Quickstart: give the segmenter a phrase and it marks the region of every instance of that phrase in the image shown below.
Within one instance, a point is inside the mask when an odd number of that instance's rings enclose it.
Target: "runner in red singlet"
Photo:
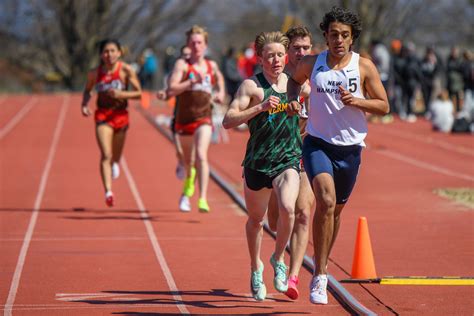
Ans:
[[[118,165],[122,152],[129,123],[129,117],[127,109],[128,103],[128,99],[139,99],[141,96],[141,88],[139,82],[135,73],[131,66],[121,61],[120,58],[122,54],[120,42],[114,40],[105,40],[100,43],[99,49],[101,60],[100,65],[95,69],[91,70],[88,74],[87,82],[84,90],[82,104],[82,113],[85,117],[92,115],[88,105],[94,86],[97,93],[97,108],[95,112],[96,130],[96,138],[101,152],[100,167],[102,180],[105,191],[105,198],[106,204],[110,207],[114,205],[114,197],[112,191],[112,179],[118,178],[120,170]],[[129,83],[133,90],[127,91]]]
[[[194,193],[194,184],[195,170],[191,166],[191,161],[195,150],[195,164],[197,171],[200,194],[198,202],[198,209],[202,212],[209,212],[210,208],[207,202],[207,189],[209,178],[209,168],[207,154],[212,132],[211,117],[211,102],[223,103],[225,94],[224,78],[216,63],[205,58],[206,51],[208,44],[208,34],[201,26],[193,26],[187,33],[187,45],[191,50],[191,55],[188,61],[182,59],[178,59],[172,71],[167,92],[168,96],[179,96],[179,105],[177,109],[175,126],[176,142],[180,144],[182,148],[187,177],[184,182],[183,194],[180,199],[179,206],[181,211],[190,211],[191,207],[189,199]]]

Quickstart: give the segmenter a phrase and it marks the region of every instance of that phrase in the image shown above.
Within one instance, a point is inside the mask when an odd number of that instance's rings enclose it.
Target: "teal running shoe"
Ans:
[[[259,301],[263,301],[266,297],[267,292],[266,289],[265,285],[263,281],[263,271],[264,267],[262,262],[261,267],[256,271],[251,272],[251,276],[250,285],[252,295],[255,300]]]
[[[274,257],[273,253],[270,259],[270,262],[274,270],[274,285],[275,289],[279,292],[284,293],[288,290],[287,267],[284,262],[277,261]]]

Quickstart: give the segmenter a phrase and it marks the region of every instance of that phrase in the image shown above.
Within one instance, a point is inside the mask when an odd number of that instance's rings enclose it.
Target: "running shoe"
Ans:
[[[179,162],[178,163],[176,169],[176,176],[179,180],[183,180],[185,177],[185,169],[183,165]]]
[[[194,184],[195,182],[196,170],[193,166],[191,169],[190,176],[185,179],[184,181],[183,194],[188,197],[192,197],[194,193],[195,189]]]
[[[209,205],[208,204],[206,200],[202,198],[201,197],[198,201],[198,206],[199,212],[204,213],[209,213],[210,211]]]
[[[113,193],[109,191],[109,192],[106,193],[105,200],[106,205],[110,207],[114,206],[114,198]]]
[[[185,212],[190,212],[191,210],[191,204],[189,199],[186,195],[182,195],[179,201],[179,207],[180,211]]]
[[[115,162],[112,165],[112,178],[113,180],[117,179],[120,175],[120,170],[119,163]]]
[[[313,276],[310,285],[310,302],[314,304],[324,304],[322,305],[328,304],[327,286],[328,278],[327,280],[327,275],[324,275],[320,274],[322,275]]]
[[[288,290],[288,282],[286,273],[287,271],[287,267],[284,262],[277,261],[274,257],[273,253],[270,259],[270,262],[274,270],[274,285],[275,289],[279,292],[284,293]]]
[[[293,300],[294,300],[298,299],[299,295],[299,290],[298,292],[297,286],[299,282],[299,280],[297,276],[291,276],[288,280],[288,288],[286,292],[285,293],[286,296]]]
[[[251,272],[251,274],[250,287],[253,298],[258,301],[263,301],[266,297],[266,289],[265,285],[263,281],[263,271],[264,267],[262,262],[260,268],[256,271]]]

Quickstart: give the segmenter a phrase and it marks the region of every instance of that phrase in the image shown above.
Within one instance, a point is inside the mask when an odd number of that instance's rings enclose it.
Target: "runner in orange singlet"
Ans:
[[[129,123],[129,117],[127,109],[128,103],[128,99],[139,99],[141,96],[141,88],[139,82],[135,73],[131,66],[121,61],[122,52],[120,43],[116,40],[107,39],[101,42],[99,49],[101,60],[100,65],[95,69],[91,70],[88,74],[87,82],[84,90],[82,104],[82,113],[85,117],[92,115],[88,105],[94,86],[97,93],[97,110],[95,111],[96,131],[96,137],[101,152],[100,167],[102,180],[105,191],[105,198],[106,204],[110,207],[114,205],[114,197],[112,191],[112,179],[116,179],[119,175],[120,170],[118,165],[122,152]],[[126,91],[130,83],[133,91]]]

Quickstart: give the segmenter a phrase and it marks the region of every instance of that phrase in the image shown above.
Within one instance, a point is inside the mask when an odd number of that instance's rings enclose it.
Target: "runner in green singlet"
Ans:
[[[263,263],[260,259],[260,253],[263,230],[263,224],[272,188],[277,196],[279,208],[279,218],[275,250],[269,261],[274,269],[274,286],[277,291],[284,293],[288,290],[287,277],[287,267],[284,261],[284,251],[293,228],[295,204],[298,194],[299,180],[299,162],[301,154],[301,139],[299,131],[297,112],[292,106],[288,106],[286,91],[287,75],[283,72],[289,39],[280,32],[264,32],[257,36],[255,43],[258,60],[262,67],[263,72],[243,81],[236,94],[223,121],[223,127],[228,128],[234,128],[246,122],[249,126],[250,136],[243,165],[244,169],[244,193],[249,216],[246,226],[246,232],[251,263],[251,288],[252,296],[257,300],[263,300],[266,296],[266,289],[263,279]]]

